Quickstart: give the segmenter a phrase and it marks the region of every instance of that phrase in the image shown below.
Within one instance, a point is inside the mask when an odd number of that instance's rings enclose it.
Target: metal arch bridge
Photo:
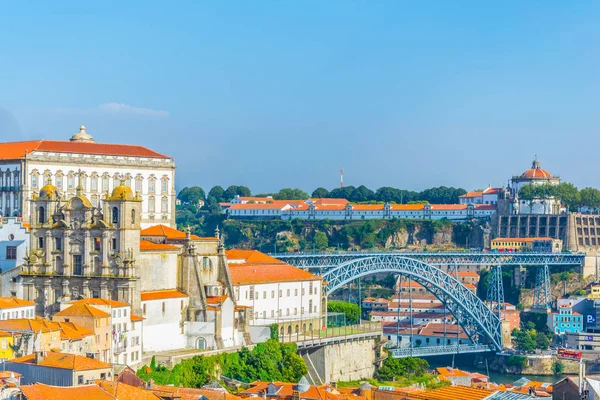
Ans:
[[[474,294],[455,278],[435,266],[413,258],[390,253],[365,257],[348,261],[326,271],[322,276],[326,286],[326,292],[330,293],[360,277],[376,273],[389,272],[400,274],[406,276],[420,284],[437,297],[454,316],[459,324],[474,343],[480,342],[486,337],[489,341],[489,345],[498,350],[502,349],[501,323],[499,318]]]
[[[431,265],[485,265],[489,266],[506,265],[540,266],[547,265],[559,265],[582,266],[586,255],[582,253],[503,253],[481,252],[374,252],[334,252],[324,253],[283,253],[269,254],[273,257],[297,267],[304,268],[333,268],[360,259],[392,255],[390,256],[409,258]]]

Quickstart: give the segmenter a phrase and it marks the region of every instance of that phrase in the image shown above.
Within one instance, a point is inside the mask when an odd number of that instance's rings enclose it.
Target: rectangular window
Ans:
[[[271,293],[271,298],[275,298],[275,292],[273,289]]]
[[[165,314],[166,310],[166,302],[162,302],[162,311],[163,315]]]
[[[287,297],[290,297],[290,289],[287,289]]]
[[[161,212],[164,213],[168,212],[168,199],[164,198],[166,199],[162,199],[161,204]]]
[[[148,212],[150,213],[154,213],[156,208],[155,205],[155,199],[152,197],[150,197],[148,203]]]
[[[141,195],[142,191],[142,181],[141,179],[137,179],[136,182],[136,186],[135,188],[136,192],[140,193]]]
[[[168,181],[165,179],[164,178],[161,182],[161,189],[162,193],[166,193],[168,190]]]
[[[94,237],[94,250],[96,251],[100,251],[101,243],[101,239],[100,237],[96,237],[95,239]]]
[[[38,184],[38,179],[37,175],[33,175],[32,178],[32,186],[33,188],[37,188]]]
[[[254,286],[251,286],[249,290],[250,296],[250,300],[253,300],[254,298]]]
[[[83,271],[82,270],[82,255],[74,255],[73,258],[73,266],[74,270],[73,274],[76,275],[82,275]]]
[[[15,246],[7,246],[6,249],[6,259],[9,260],[16,260],[17,256],[17,247]]]
[[[98,189],[98,178],[96,176],[92,176],[91,179],[91,190],[93,191],[97,191]]]
[[[263,299],[266,299],[267,297],[267,293],[265,290],[263,293]]]
[[[146,304],[143,304],[143,315],[146,315]]]
[[[117,250],[117,240],[118,239],[114,238],[112,240],[112,248],[113,250]]]
[[[155,191],[155,180],[152,179],[148,181],[148,189],[149,193],[154,193]]]
[[[107,177],[103,177],[102,180],[102,190],[106,192],[107,191],[109,191],[109,178]]]
[[[62,249],[62,238],[55,238],[55,247],[57,251],[63,250]]]
[[[63,188],[63,177],[61,176],[55,176],[56,184],[57,189],[62,190]]]
[[[68,182],[68,189],[70,189],[70,190],[74,188],[74,177],[70,176],[69,176],[67,180]]]
[[[43,237],[39,237],[38,240],[38,248],[40,249],[44,249],[44,239]]]
[[[84,376],[82,375],[78,375],[77,379],[78,381],[78,385],[83,385],[84,381]]]

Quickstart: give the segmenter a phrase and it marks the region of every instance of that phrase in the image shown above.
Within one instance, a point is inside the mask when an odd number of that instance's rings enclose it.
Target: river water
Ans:
[[[507,374],[491,371],[489,373],[484,369],[477,369],[473,364],[473,355],[457,355],[454,359],[454,367],[463,370],[481,373],[490,376],[490,381],[499,384],[507,384],[512,383],[522,377],[524,377],[532,381],[555,383],[556,382],[564,377],[564,375],[558,375],[554,376],[550,375],[527,375]],[[426,358],[431,368],[444,367],[452,366],[453,356],[438,356],[436,357],[430,357]]]

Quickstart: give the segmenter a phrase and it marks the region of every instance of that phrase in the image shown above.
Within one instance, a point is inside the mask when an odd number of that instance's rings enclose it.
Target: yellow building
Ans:
[[[595,286],[591,286],[591,290],[589,295],[588,296],[589,299],[600,299],[600,285],[593,285]]]
[[[562,251],[562,240],[546,237],[536,237],[532,238],[498,238],[491,240],[491,248],[493,251],[506,252],[521,252],[528,251],[554,253]]]
[[[0,330],[0,361],[11,360],[15,358],[14,352],[12,347],[14,343],[13,335],[8,332]]]

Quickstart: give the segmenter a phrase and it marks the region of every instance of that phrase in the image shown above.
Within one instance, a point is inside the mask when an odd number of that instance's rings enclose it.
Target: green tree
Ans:
[[[563,205],[565,205],[568,209],[572,211],[576,211],[581,202],[580,194],[577,188],[573,184],[564,182],[554,186],[556,187],[553,190],[555,197],[559,199]]]
[[[230,201],[231,199],[232,198],[225,199],[224,193],[225,193],[224,189],[220,186],[214,186],[209,192],[207,198],[209,199],[213,199],[213,201],[217,203],[219,202]]]
[[[249,188],[244,186],[242,186],[230,185],[224,192],[223,196],[224,200],[222,201],[231,201],[236,195],[240,196],[245,197],[251,196],[251,192]]]
[[[326,249],[329,245],[328,239],[326,234],[320,231],[315,234],[315,235],[313,240],[315,244],[315,245],[318,249],[322,250]]]
[[[355,189],[355,187],[353,186],[345,186],[342,188],[337,188],[330,191],[329,196],[331,198],[341,198],[349,200],[352,193]]]
[[[509,366],[513,366],[517,367],[521,369],[526,368],[528,364],[527,359],[526,357],[517,355],[513,355],[508,358],[507,363]]]
[[[587,187],[580,190],[580,196],[581,204],[588,207],[592,209],[596,209],[600,208],[600,190],[591,187]]]
[[[561,360],[555,360],[553,361],[552,370],[555,375],[557,375],[561,374],[564,370],[564,365]]]
[[[272,197],[276,200],[305,200],[309,198],[308,194],[300,189],[283,188],[276,194]]]
[[[190,204],[197,205],[199,201],[205,199],[205,192],[201,187],[197,186],[190,187],[185,187],[178,193],[177,198],[184,204]]]
[[[353,190],[348,199],[349,200],[353,202],[366,202],[374,199],[375,198],[375,194],[374,192],[363,185],[362,185]]]
[[[328,198],[329,196],[329,191],[326,189],[322,187],[318,187],[320,188],[315,189],[312,194],[311,197],[314,198]]]
[[[334,313],[341,313],[345,314],[346,323],[351,324],[355,324],[359,322],[360,318],[360,307],[356,304],[348,302],[335,300],[330,300],[327,304],[327,311]]]

